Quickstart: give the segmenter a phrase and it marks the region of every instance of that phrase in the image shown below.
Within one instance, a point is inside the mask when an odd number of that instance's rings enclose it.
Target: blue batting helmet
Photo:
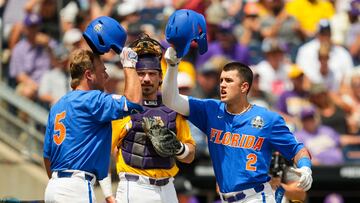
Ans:
[[[190,45],[193,40],[198,44],[199,53],[204,54],[207,50],[207,41],[206,28],[206,24],[204,16],[194,11],[186,9],[182,9],[174,12],[169,18],[165,31],[166,39],[170,44],[174,45],[175,49],[177,53],[177,57],[181,58],[189,52]]]
[[[119,54],[122,50],[124,46],[127,37],[125,29],[114,19],[110,17],[106,16],[102,16],[97,18],[90,22],[83,34],[84,37],[90,47],[91,47],[92,51],[98,54],[103,54],[107,52],[112,48],[115,52]]]

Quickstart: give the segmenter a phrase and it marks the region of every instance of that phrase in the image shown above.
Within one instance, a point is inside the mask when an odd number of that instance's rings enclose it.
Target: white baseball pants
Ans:
[[[96,200],[93,189],[93,186],[96,180],[95,176],[91,175],[94,177],[92,179],[82,171],[74,171],[68,172],[66,173],[71,175],[68,177],[59,177],[57,172],[52,172],[52,177],[49,181],[45,191],[45,202],[52,203],[96,203]]]
[[[120,182],[119,182],[116,194],[116,202],[119,203],[174,203],[178,203],[177,195],[175,189],[173,182],[174,178],[170,178],[168,183],[162,186],[158,186],[151,184],[148,177],[138,175],[139,177],[138,181],[128,180],[125,177],[125,173],[119,173]]]

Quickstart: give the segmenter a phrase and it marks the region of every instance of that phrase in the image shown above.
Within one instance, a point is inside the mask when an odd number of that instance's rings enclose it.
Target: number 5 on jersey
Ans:
[[[60,145],[65,140],[66,134],[66,130],[65,125],[60,121],[63,120],[66,116],[66,112],[64,111],[56,115],[54,126],[54,130],[55,132],[53,136],[53,141],[54,139],[55,144]]]

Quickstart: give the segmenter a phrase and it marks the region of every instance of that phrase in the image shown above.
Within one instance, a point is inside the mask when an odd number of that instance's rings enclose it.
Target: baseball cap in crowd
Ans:
[[[32,13],[31,13],[27,15],[24,20],[24,24],[29,27],[31,26],[35,26],[40,24],[42,22],[41,18],[38,14]]]
[[[218,29],[219,32],[224,33],[231,33],[233,32],[235,25],[234,27],[234,23],[229,20],[226,20],[222,21],[217,25]]]
[[[300,76],[304,74],[303,70],[297,65],[296,64],[292,64],[290,67],[288,74],[288,76],[290,79],[294,79],[299,77]]]
[[[262,43],[262,44],[261,48],[264,53],[275,52],[285,52],[286,50],[286,49],[285,45],[280,42],[279,40],[272,38],[265,38]]]
[[[353,0],[352,2],[351,0],[350,7],[350,8],[348,12],[352,15],[355,16],[359,16],[360,14],[360,0]]]
[[[71,29],[65,32],[63,38],[63,43],[67,45],[71,45],[75,43],[80,41],[82,37],[82,33],[79,29],[75,28],[74,28],[72,29]]]
[[[258,4],[255,2],[247,2],[244,7],[244,14],[247,16],[258,16],[258,15],[260,11]]]
[[[219,73],[224,66],[229,62],[229,59],[223,56],[213,56],[202,65],[198,70],[198,72],[202,74],[213,73]]]
[[[136,1],[126,1],[126,2],[119,4],[117,8],[117,12],[119,16],[127,16],[131,14],[134,14],[138,12],[136,4]]]
[[[316,109],[314,107],[310,106],[309,107],[305,107],[301,110],[300,115],[301,120],[305,120],[303,119],[314,117],[316,113]]]
[[[207,23],[210,24],[218,24],[225,20],[227,17],[228,16],[227,13],[226,9],[219,3],[221,2],[216,2],[214,3],[213,3],[207,8],[205,12],[206,18]]]
[[[331,25],[329,20],[327,19],[321,19],[318,24],[318,33],[323,34],[331,33]]]
[[[61,62],[65,61],[69,58],[69,54],[70,54],[68,49],[66,49],[63,45],[60,45],[56,46],[53,50],[54,57]]]

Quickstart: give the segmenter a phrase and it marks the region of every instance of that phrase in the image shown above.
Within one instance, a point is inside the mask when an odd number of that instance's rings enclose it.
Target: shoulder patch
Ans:
[[[251,124],[253,128],[257,128],[260,129],[264,127],[264,121],[262,117],[261,116],[257,116],[253,118],[251,122]]]

